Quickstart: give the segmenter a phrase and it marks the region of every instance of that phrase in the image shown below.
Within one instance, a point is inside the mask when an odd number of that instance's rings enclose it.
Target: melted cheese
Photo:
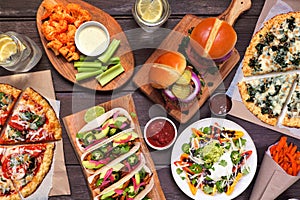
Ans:
[[[296,75],[281,75],[279,76],[262,79],[251,80],[247,82],[248,87],[249,85],[257,91],[255,94],[254,99],[255,106],[256,105],[262,109],[272,108],[270,109],[273,111],[271,111],[274,116],[276,116],[280,115],[283,106],[288,96],[290,88],[293,82],[294,78],[292,78]],[[280,87],[280,90],[279,90],[276,95],[276,87]],[[261,88],[264,87],[266,91],[261,91],[260,88]]]
[[[291,118],[296,118],[300,117],[300,97],[299,99],[300,95],[300,82],[298,78],[296,87],[293,93],[292,94],[291,100],[288,104],[287,107],[288,107],[287,112],[288,117]]]
[[[271,29],[267,34],[273,35],[274,39],[265,46],[263,48],[260,55],[256,50],[253,57],[257,59],[259,67],[259,71],[265,72],[280,71],[285,71],[291,69],[296,69],[300,68],[299,66],[292,62],[300,57],[300,41],[300,19],[295,18],[294,26],[293,30],[289,29],[289,24],[287,21],[288,19],[283,21],[281,24],[275,23]],[[260,43],[265,45],[266,35],[261,38]],[[289,52],[282,50],[283,46],[287,47]],[[288,55],[282,55],[282,51]],[[256,73],[256,69],[254,69],[254,73]]]

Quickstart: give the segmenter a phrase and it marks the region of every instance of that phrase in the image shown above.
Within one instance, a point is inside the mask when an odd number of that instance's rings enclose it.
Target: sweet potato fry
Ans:
[[[287,141],[287,137],[281,137],[278,143],[270,148],[270,153],[274,161],[279,165],[290,175],[295,176],[299,173],[300,169],[300,151],[297,151],[297,146],[291,143],[288,145]]]

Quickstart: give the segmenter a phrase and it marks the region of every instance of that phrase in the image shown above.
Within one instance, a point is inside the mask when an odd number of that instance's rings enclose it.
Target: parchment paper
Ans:
[[[271,126],[267,124],[262,122],[256,117],[247,109],[243,103],[237,87],[237,83],[243,80],[244,78],[242,71],[242,64],[240,63],[239,67],[233,80],[229,88],[228,87],[227,95],[231,96],[233,101],[233,105],[231,110],[229,114],[251,122],[259,125],[288,135],[296,138],[300,139],[300,129],[291,128],[285,127],[281,125],[277,126]],[[293,11],[300,10],[300,1],[292,0],[276,0],[278,1],[270,0],[266,0],[266,1],[256,25],[255,29],[253,33],[255,33],[262,27],[264,22],[278,14],[285,13]],[[265,77],[263,75],[258,77]],[[281,118],[279,121],[281,121],[282,117]]]
[[[300,176],[292,176],[286,173],[272,158],[269,150],[271,146],[270,146],[264,156],[262,164],[259,172],[250,197],[250,200],[265,200],[274,199],[277,197],[288,188],[298,180],[299,180]]]
[[[25,199],[41,199],[48,199],[48,196],[66,195],[70,195],[70,188],[64,159],[63,144],[62,140],[56,143],[55,153],[52,166],[49,172],[35,193]],[[41,71],[30,73],[17,74],[9,76],[0,76],[0,83],[6,83],[23,90],[27,87],[31,87],[48,99],[49,102],[58,115],[59,114],[60,106],[59,101],[55,101],[55,94],[53,86],[52,78],[50,70]]]

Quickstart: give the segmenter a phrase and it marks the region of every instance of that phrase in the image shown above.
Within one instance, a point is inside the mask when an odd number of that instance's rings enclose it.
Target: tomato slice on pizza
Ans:
[[[22,95],[17,105],[13,111],[12,115],[9,121],[8,120],[8,125],[0,140],[0,144],[10,144],[29,143],[51,141],[57,140],[61,139],[62,132],[60,124],[58,119],[53,109],[45,98],[31,88],[27,88]]]
[[[7,119],[13,108],[13,107],[17,100],[21,92],[22,91],[18,89],[11,86],[12,85],[4,84],[0,84],[0,129],[1,131]]]
[[[45,143],[43,144],[35,144],[6,147],[5,152],[1,160],[3,176],[6,180],[10,179],[17,191],[19,191],[22,197],[26,198],[36,190],[48,172],[51,166],[53,156],[54,148],[55,147],[54,143]]]

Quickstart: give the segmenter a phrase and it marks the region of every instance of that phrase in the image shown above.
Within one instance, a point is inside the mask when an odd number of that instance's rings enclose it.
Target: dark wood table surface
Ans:
[[[66,80],[54,69],[46,55],[41,43],[37,30],[36,23],[36,13],[41,1],[33,0],[0,0],[0,31],[4,32],[9,31],[15,31],[26,35],[33,39],[42,49],[43,55],[39,63],[30,72],[45,70],[50,69],[52,74],[56,97],[61,103],[60,117],[64,117],[87,108],[95,104],[99,104],[127,94],[132,94],[134,99],[141,128],[143,128],[152,115],[151,113],[159,113],[161,110],[153,111],[153,104],[130,80],[124,87],[112,92],[96,92],[79,87],[75,87],[74,84]],[[200,17],[217,16],[223,12],[230,5],[230,0],[169,0],[172,10],[172,14],[167,22],[163,27],[169,29],[173,29],[178,22],[182,19],[185,14],[193,14]],[[90,195],[78,160],[64,128],[63,132],[65,161],[71,189],[71,196],[64,196],[52,197],[49,199],[89,199]],[[170,159],[171,149],[159,152],[151,150],[152,157],[156,165],[161,184],[167,200],[178,199],[189,199],[179,188],[174,181],[170,169]],[[132,17],[131,10],[135,0],[87,0],[87,2],[105,11],[114,17],[119,22],[123,29],[128,33],[135,28],[139,28]],[[241,15],[234,25],[238,35],[238,39],[236,47],[242,58],[249,42],[256,23],[264,4],[264,0],[252,0],[252,5],[251,9]],[[282,134],[256,125],[228,115],[227,118],[239,124],[246,129],[254,141],[258,152],[258,172],[264,153],[268,146],[279,140]],[[151,44],[150,48],[143,48],[134,50],[135,62],[136,66],[142,65],[164,38],[158,38],[153,34],[145,34],[141,38],[147,43]],[[300,182],[298,181],[278,197],[278,199],[288,199],[294,197],[300,198]],[[189,124],[200,118],[211,117],[207,101],[200,110],[200,116],[194,117],[186,124],[177,124],[180,132]],[[255,181],[256,175],[251,184],[237,199],[249,199]],[[225,88],[228,88],[235,74],[237,65],[224,81]],[[15,74],[2,68],[0,70],[0,76]],[[300,141],[288,136],[288,141],[293,142],[300,147]],[[129,37],[129,43],[133,45],[133,38]]]

